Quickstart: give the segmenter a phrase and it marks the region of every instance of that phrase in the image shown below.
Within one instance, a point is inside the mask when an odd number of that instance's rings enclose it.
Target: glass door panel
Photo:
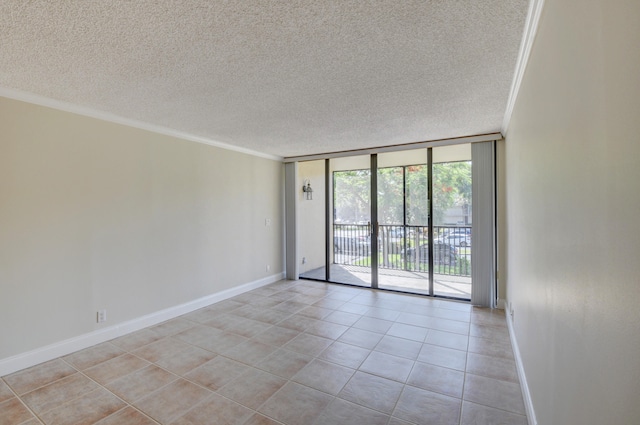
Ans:
[[[371,171],[369,155],[330,159],[331,178],[333,189],[331,223],[331,232],[332,256],[330,268],[330,282],[341,283],[370,287],[372,280],[372,245],[371,237],[372,231],[370,195],[371,191]]]
[[[471,144],[433,148],[433,157],[432,175],[433,183],[433,205],[434,287],[434,295],[444,296],[469,300],[471,296],[471,245],[472,241],[471,224],[472,177],[471,166]]]
[[[402,269],[404,261],[401,256],[405,229],[404,214],[404,167],[387,167],[378,169],[377,183],[378,205],[378,248],[379,252],[378,269]]]
[[[428,231],[428,162],[427,149],[414,150],[379,154],[377,176],[379,253],[378,282],[380,288],[417,293],[429,294]]]

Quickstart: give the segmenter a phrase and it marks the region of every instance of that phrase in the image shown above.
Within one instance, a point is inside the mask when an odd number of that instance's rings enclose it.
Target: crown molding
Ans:
[[[537,31],[544,3],[544,0],[531,0],[529,6],[528,12],[515,70],[514,78],[512,82],[506,109],[501,129],[501,134],[506,135],[515,104],[530,55]]]
[[[282,161],[283,157],[268,154],[261,152],[232,145],[204,137],[198,136],[185,132],[120,116],[99,110],[30,93],[8,88],[0,87],[0,97],[21,101],[66,112],[72,113],[113,123],[143,130],[192,142],[204,144],[227,150],[241,153],[272,160],[278,161]]]

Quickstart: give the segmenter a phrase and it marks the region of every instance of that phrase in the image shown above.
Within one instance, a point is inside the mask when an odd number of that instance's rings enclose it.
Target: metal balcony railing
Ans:
[[[379,268],[386,269],[422,272],[428,272],[429,260],[428,244],[429,228],[424,226],[380,225],[378,234]],[[433,235],[434,259],[434,273],[455,276],[471,276],[471,242],[472,238],[470,226],[434,226]],[[371,225],[345,224],[333,224],[333,260],[335,264],[371,266]]]

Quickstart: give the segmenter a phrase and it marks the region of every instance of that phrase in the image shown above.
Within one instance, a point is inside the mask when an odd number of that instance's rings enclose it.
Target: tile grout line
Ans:
[[[92,390],[87,393],[69,400],[66,402],[47,411],[48,412],[56,408],[61,407],[70,403],[80,398],[101,388],[109,393],[125,404],[125,406],[109,415],[98,420],[95,423],[99,422],[112,416],[128,407],[130,407],[153,420],[154,422],[159,423],[152,418],[151,418],[143,412],[138,409],[130,403],[123,399],[119,396],[106,387],[89,376],[82,370],[76,368],[65,360],[64,358],[60,358],[65,362],[76,369],[78,373],[96,384],[99,388]],[[88,368],[94,367],[107,362],[113,359],[113,358],[98,363]],[[124,350],[126,354],[128,354],[138,357],[128,351]]]
[[[114,340],[106,341],[123,351],[123,353],[109,359],[97,363],[85,369],[86,370],[98,366],[123,355],[127,354],[149,363],[149,364],[137,370],[129,373],[134,373],[138,371],[149,367],[154,366],[176,377],[176,378],[169,382],[140,397],[138,401],[164,388],[180,379],[186,379],[181,376],[158,365],[154,362],[145,359],[134,353],[134,351],[162,340],[171,337],[166,336],[159,339],[130,349],[126,349],[110,342]],[[108,392],[125,404],[123,408],[106,417],[100,419],[98,422],[104,420],[129,407],[140,413],[154,422],[160,425],[160,422],[156,420],[138,408],[133,404],[124,399],[88,375],[83,371],[70,364],[63,358],[59,358],[88,379],[95,383],[101,388]],[[79,396],[62,404],[61,406],[68,404],[72,401],[77,400],[83,396]],[[127,376],[127,374],[107,383],[114,382]],[[143,328],[150,330],[150,328]]]
[[[84,371],[78,371],[84,376],[98,385],[98,386],[108,392],[121,401],[126,405],[124,407],[103,418],[99,419],[95,424],[106,419],[129,407],[137,411],[154,422],[160,425],[160,423],[153,418],[148,415],[129,402],[123,399],[104,385],[98,382],[91,377],[84,373]],[[93,367],[105,363],[113,359],[110,359],[99,363],[91,367]],[[140,358],[129,352],[127,350],[126,353],[134,356]],[[117,381],[116,379],[111,382]],[[154,363],[149,362],[152,364]],[[175,381],[170,382],[176,382]],[[147,367],[149,366],[144,366]],[[136,372],[131,372],[134,373]],[[140,397],[143,398],[145,397]]]
[[[287,383],[291,383],[303,386],[310,389],[315,391],[319,391],[330,396],[331,400],[327,404],[319,413],[317,418],[312,422],[315,423],[329,407],[331,403],[335,400],[340,398],[338,396],[330,393],[327,393],[323,391],[292,380],[294,378],[292,377],[287,380],[287,382],[280,389],[273,394],[258,407],[258,409],[266,404],[271,397],[273,397],[282,390]],[[308,364],[299,370],[301,371],[312,362],[316,360],[325,361],[319,358],[320,353],[321,354],[334,343],[338,340],[339,337],[353,327],[363,316],[364,318],[364,313],[361,314],[349,312],[344,312],[351,314],[357,314],[359,315],[359,319],[355,321],[352,325],[348,326],[340,323],[336,323],[335,324],[348,327],[340,336],[336,338],[325,338],[331,341],[332,343],[315,356],[310,356],[314,359],[310,362]],[[312,325],[311,325],[304,328],[304,329],[298,333],[300,334],[314,335],[306,332]],[[349,379],[357,372],[357,369],[347,368],[354,371]],[[305,309],[304,308],[300,310],[293,313],[293,315],[298,314]],[[315,302],[321,301],[327,297],[324,297]],[[324,319],[317,319],[313,318],[312,319],[321,321]],[[328,313],[325,317],[329,315],[333,313]],[[336,309],[333,311],[342,311]],[[280,348],[286,349],[284,346]],[[389,421],[391,417],[389,414]],[[335,322],[327,322],[329,323],[333,323]],[[368,351],[374,351],[372,349]],[[337,365],[343,367],[345,366],[339,365]],[[366,406],[360,406],[366,408]],[[369,307],[367,311],[371,308]],[[353,403],[357,405],[359,404]]]
[[[131,351],[124,350],[129,354],[130,354],[150,363],[150,365],[153,365],[173,375],[177,376],[177,379],[170,382],[144,396],[140,397],[140,399],[147,397],[156,392],[176,381],[179,379],[182,379],[207,391],[211,393],[202,400],[195,405],[190,408],[185,412],[181,415],[172,420],[176,420],[185,415],[189,412],[193,410],[198,406],[206,402],[214,394],[224,398],[232,402],[250,410],[256,414],[264,415],[256,410],[242,404],[223,395],[204,386],[203,385],[184,376],[176,374],[164,368],[156,363],[143,358],[135,354]],[[199,348],[209,352],[213,354],[217,357],[219,356],[230,360],[237,361],[237,360],[228,357],[223,354],[209,350],[205,348],[198,346],[189,342],[183,341],[193,347]],[[135,351],[139,349],[152,344],[163,339],[170,338],[178,334],[177,333],[173,335],[169,335],[164,337],[159,340],[148,343],[135,348],[133,351]],[[210,327],[217,329],[215,327],[198,322],[187,319],[196,325],[197,327],[198,325]],[[254,369],[262,370],[254,366],[245,363],[239,362],[245,365]],[[146,416],[149,416],[141,411],[131,404],[127,403],[129,405]],[[225,314],[229,313],[235,309],[232,310],[220,312],[221,314]],[[190,370],[198,369],[197,368],[203,365],[201,365]],[[159,423],[154,419],[150,417],[154,422]],[[266,373],[271,373],[266,371],[262,371]],[[287,382],[291,382],[289,379]],[[268,400],[265,400],[264,404]],[[272,327],[276,325],[271,325]],[[251,419],[249,417],[247,420]],[[237,344],[239,345],[243,343]],[[202,363],[204,364],[208,362]]]
[[[465,400],[464,395],[465,397],[465,392],[467,372],[468,361],[469,353],[468,348],[469,350],[469,345],[467,345],[467,351],[465,357],[465,367],[463,373],[463,381],[461,397],[461,401],[459,415],[459,424],[462,425],[462,421],[463,407]]]
[[[391,312],[396,310],[383,307],[384,299],[376,299],[373,303],[369,300],[364,301],[364,299],[356,301],[356,299],[361,295],[355,295],[351,296],[348,300],[344,301],[340,306],[335,307],[329,307],[315,306],[320,308],[324,308],[332,311],[320,318],[306,316],[300,312],[324,300],[336,300],[341,301],[348,297],[346,295],[344,296],[331,298],[329,295],[333,292],[341,292],[339,291],[332,291],[325,296],[321,297],[313,303],[309,304],[305,302],[301,302],[301,304],[306,304],[306,307],[293,311],[275,310],[290,314],[288,316],[276,323],[266,322],[252,318],[240,315],[235,315],[235,316],[269,325],[268,329],[279,326],[283,321],[288,319],[298,314],[302,316],[307,317],[317,322],[333,323],[337,325],[346,326],[347,329],[343,332],[336,338],[329,337],[329,338],[313,334],[307,332],[309,328],[314,325],[305,326],[302,330],[295,329],[294,331],[298,333],[298,335],[304,334],[316,336],[326,339],[330,341],[330,345],[322,350],[317,354],[310,356],[314,359],[312,361],[317,359],[324,361],[328,361],[333,364],[345,367],[344,366],[327,360],[320,359],[319,356],[329,347],[333,344],[337,342],[360,348],[360,346],[347,342],[343,341],[339,341],[339,339],[346,332],[353,329],[361,330],[381,335],[381,339],[388,335],[389,328],[386,332],[371,331],[370,329],[364,329],[356,327],[355,326],[358,322],[364,318],[374,318],[372,319],[387,321],[393,323],[406,324],[404,325],[423,327],[423,326],[400,322],[398,320],[401,316],[402,312],[394,319],[383,318],[372,316],[368,316],[367,313],[374,309],[387,310]],[[332,322],[324,319],[335,312],[341,312],[349,314],[353,314],[358,316],[357,320],[350,325],[345,325],[341,323]],[[141,345],[131,349],[124,349],[114,344],[117,347],[123,350],[124,352],[146,361],[147,360],[133,353],[134,351],[159,341],[172,338],[181,332],[165,335],[158,335],[161,337],[157,340],[152,341],[146,344]],[[254,412],[259,413],[256,409],[252,409],[239,403],[225,397],[218,393],[200,385],[186,378],[181,375],[174,373],[158,365],[154,362],[149,362],[149,363],[175,376],[179,379],[183,379],[193,384],[206,389],[211,392],[219,395],[227,399],[232,401],[237,404],[241,405]],[[137,411],[140,411],[130,404],[126,402],[102,385],[98,383],[83,372],[67,362],[65,359],[59,358],[61,359],[75,370],[101,387],[122,401],[127,405],[123,408],[124,410],[128,405]],[[190,346],[206,350],[218,356],[222,356],[222,357],[236,361],[248,367],[254,368],[260,370],[260,369],[253,365],[239,360],[232,359],[224,354],[222,354],[208,350],[199,346],[186,341],[178,340],[185,343]],[[469,339],[471,336],[470,330],[466,335],[467,339],[467,344],[465,352],[466,353],[465,360],[465,365],[463,385],[463,393],[461,397],[461,406],[464,399],[464,386],[466,383],[466,376],[468,372],[466,371],[468,362],[469,350]],[[441,320],[447,320],[454,321],[462,323],[469,323],[470,327],[472,323],[472,314],[473,310],[470,310],[469,318],[469,322],[435,316],[427,315],[420,315],[421,316],[433,318]],[[434,329],[424,326],[425,329],[427,329],[427,333],[422,341],[418,341],[423,348],[425,344],[427,344],[426,340],[428,335],[430,331],[437,330],[443,332],[460,335],[464,335],[456,332],[452,332],[447,330]],[[355,312],[355,309],[350,309],[352,310],[342,308],[347,304],[352,302],[366,308],[364,311],[359,312]],[[406,383],[409,377],[415,368],[418,361],[417,356],[415,359],[411,358],[410,359],[413,363],[410,371],[407,377],[403,383],[403,393],[407,386],[412,386]],[[227,311],[222,310],[218,313],[225,314],[233,314],[233,311],[241,308],[245,306],[253,305],[248,302],[241,302],[244,306],[238,306]],[[213,329],[219,329],[219,328],[189,319],[183,317],[183,319],[188,321],[194,325],[192,326],[205,326],[209,327]],[[363,348],[369,351],[367,357],[371,355],[374,351],[377,352],[381,352],[374,349],[379,345],[380,341],[373,347],[371,348]],[[324,393],[324,391],[318,390],[314,388],[298,383],[289,378],[286,383],[295,383]],[[332,399],[322,411],[323,412],[329,405],[332,402],[337,398],[341,398],[336,395],[325,393],[330,395]],[[262,295],[262,297],[267,298],[272,297],[270,296],[289,290],[285,288],[270,295]],[[399,397],[394,406],[390,415],[389,413],[389,418],[388,422],[390,421],[399,401],[400,397]],[[348,368],[354,370],[354,372],[351,376],[350,380],[353,376],[359,369],[362,364],[366,360],[365,358],[356,369]],[[304,292],[297,292],[297,295],[294,295],[288,299],[290,300],[298,296],[304,294]],[[277,349],[276,350],[280,348],[288,351],[292,351],[284,347],[286,343],[278,347],[273,346]],[[483,326],[487,326],[493,328],[499,328],[499,326],[493,326],[493,324],[482,324]],[[24,403],[21,398],[10,388],[13,394],[17,396],[21,401],[24,405]],[[246,337],[249,342],[257,335],[253,335],[250,337]],[[167,384],[161,387],[162,388],[176,381],[175,379]],[[227,332],[237,335],[232,329]],[[365,408],[377,411],[376,409],[372,409],[369,407],[360,405]],[[409,341],[413,341],[413,340],[401,337],[397,337]],[[271,310],[271,307],[265,307],[265,310]],[[451,348],[445,346],[435,345],[444,348]],[[443,394],[448,396],[448,394],[440,393],[436,390],[435,393]],[[491,340],[490,338],[478,337],[476,338],[481,338]],[[280,389],[275,393],[270,396],[272,396],[279,392],[282,389]],[[451,309],[448,311],[458,311],[460,310]],[[51,383],[38,387],[41,388],[47,385],[50,385]],[[400,356],[395,356],[403,359],[406,357]],[[104,362],[101,362],[91,367],[96,366]],[[284,300],[280,303],[287,302],[287,300]],[[259,409],[266,401],[258,407]],[[380,413],[386,414],[387,413],[378,411]],[[395,354],[386,353],[394,356]],[[149,396],[147,395],[141,397],[142,398]],[[105,362],[111,360],[112,359],[105,360]],[[461,410],[460,412],[460,421],[461,419]],[[153,390],[156,391],[160,389],[160,388]],[[418,313],[410,313],[418,315]],[[297,301],[290,301],[293,302],[299,302]],[[72,400],[78,399],[77,397]],[[435,308],[441,308],[436,306]],[[515,413],[514,411],[509,413]],[[420,305],[416,303],[415,305]],[[204,307],[205,309],[209,307]],[[226,330],[221,330],[226,332]],[[35,389],[31,391],[38,390]],[[118,412],[113,412],[115,414]],[[36,415],[37,419],[39,417]],[[298,353],[293,351],[291,352]],[[354,404],[359,405],[358,403]],[[57,380],[53,382],[57,382]],[[117,411],[121,411],[121,409]],[[291,340],[287,341],[290,342]]]
[[[6,386],[11,392],[13,394],[13,398],[16,398],[28,411],[28,412],[32,414],[34,418],[40,422],[42,424],[44,423],[41,419],[24,401],[21,396],[17,394],[17,393],[9,384],[4,378],[5,377],[0,377],[0,379]],[[21,422],[21,424],[31,420],[31,418]],[[5,401],[8,401],[12,398],[10,398]],[[42,386],[38,388],[41,388],[45,386]]]

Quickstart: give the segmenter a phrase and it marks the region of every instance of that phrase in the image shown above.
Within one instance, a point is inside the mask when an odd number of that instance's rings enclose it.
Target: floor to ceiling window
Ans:
[[[472,144],[465,144],[349,157],[299,163],[298,178],[301,182],[314,181],[314,202],[302,200],[299,212],[301,269],[299,277],[362,286],[468,300],[472,298],[472,254],[474,235],[472,212],[473,208]]]

